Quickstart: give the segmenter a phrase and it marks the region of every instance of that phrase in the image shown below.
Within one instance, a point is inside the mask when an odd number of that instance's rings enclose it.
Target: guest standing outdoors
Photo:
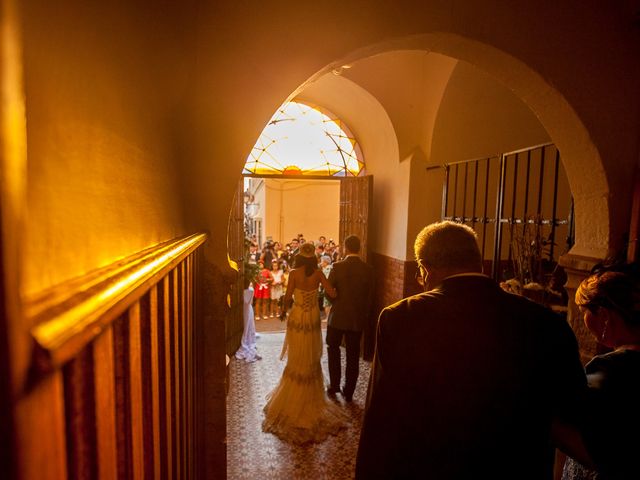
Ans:
[[[320,268],[323,274],[328,278],[332,269],[332,264],[331,257],[327,255],[323,255],[320,260]],[[324,311],[325,317],[328,318],[331,306],[331,302],[330,297],[323,293],[322,297],[321,312]]]
[[[335,396],[339,391],[347,402],[351,402],[353,397],[359,373],[360,345],[360,339],[371,313],[374,282],[373,268],[362,260],[359,256],[361,245],[359,237],[352,235],[346,238],[344,242],[345,256],[344,260],[334,263],[329,276],[329,281],[337,291],[337,297],[331,300],[332,305],[327,322],[326,341],[328,352],[328,363],[330,379],[330,384],[327,391],[330,396]],[[340,348],[344,338],[346,348],[346,360],[345,383],[341,387],[341,353]]]
[[[260,261],[260,270],[257,279],[257,285],[255,290],[256,306],[255,310],[256,312],[256,319],[267,319],[269,314],[270,300],[271,302],[270,291],[270,286],[272,279],[270,272],[266,267],[262,261]]]
[[[279,317],[281,312],[280,311],[281,300],[284,295],[284,273],[280,266],[280,261],[275,258],[271,261],[272,268],[270,272],[271,276],[270,295],[271,300],[270,317]]]
[[[549,441],[553,416],[571,418],[575,406],[586,390],[586,378],[580,362],[576,338],[567,322],[545,307],[520,296],[506,292],[492,279],[482,274],[482,263],[475,232],[467,226],[451,222],[440,222],[425,227],[417,236],[414,248],[419,271],[417,277],[425,291],[383,309],[378,320],[376,349],[356,464],[356,478],[426,478],[442,480],[475,478],[537,480],[552,478],[554,453]]]

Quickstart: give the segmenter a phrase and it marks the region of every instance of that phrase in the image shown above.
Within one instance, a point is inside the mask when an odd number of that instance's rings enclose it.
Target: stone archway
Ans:
[[[611,211],[616,208],[620,211],[628,208],[624,198],[620,198],[621,205],[615,205],[610,194],[611,190],[600,153],[584,123],[564,96],[532,68],[520,60],[487,44],[451,33],[438,33],[411,36],[381,43],[358,50],[327,66],[298,88],[291,97],[303,90],[306,84],[315,80],[326,73],[367,57],[394,50],[422,50],[438,53],[468,62],[489,74],[506,86],[534,112],[560,151],[575,203],[575,234],[576,242],[570,253],[574,256],[596,258],[604,258],[611,249],[622,247],[623,234],[627,228],[627,215],[612,216]],[[630,186],[621,186],[621,190],[628,191]]]
[[[572,300],[577,285],[595,262],[605,257],[612,251],[620,251],[625,245],[625,236],[629,225],[630,195],[632,175],[612,174],[611,161],[604,162],[600,147],[595,143],[594,136],[563,94],[531,67],[522,61],[490,45],[454,34],[439,33],[413,36],[381,43],[356,51],[329,65],[308,81],[313,82],[329,71],[340,71],[343,65],[350,65],[368,57],[398,50],[415,50],[436,53],[467,62],[488,74],[512,91],[536,116],[560,152],[574,201],[575,243],[569,254],[563,256],[560,261],[569,276],[565,286]],[[582,323],[571,300],[568,318],[578,337],[584,359],[589,359],[595,352],[595,345]],[[633,171],[635,162],[630,161],[627,171]],[[296,90],[295,94],[305,89],[306,82]]]

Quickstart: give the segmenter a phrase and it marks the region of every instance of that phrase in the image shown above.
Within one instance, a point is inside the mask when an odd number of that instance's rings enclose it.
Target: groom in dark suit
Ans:
[[[341,261],[334,263],[328,281],[337,289],[337,297],[331,300],[332,306],[329,314],[327,326],[326,341],[328,348],[328,360],[330,383],[327,391],[330,396],[334,397],[336,393],[341,392],[347,402],[351,402],[359,373],[360,341],[362,333],[371,312],[374,280],[372,267],[363,261],[359,256],[361,240],[355,235],[350,235],[344,241],[344,248],[345,258]],[[341,390],[341,357],[340,346],[344,338],[346,348],[346,376],[344,386]]]
[[[575,336],[567,322],[545,307],[520,296],[503,291],[496,281],[482,274],[482,261],[475,234],[471,227],[451,222],[440,222],[426,227],[417,235],[414,248],[419,270],[417,278],[425,291],[385,308],[379,316],[376,349],[356,464],[356,479],[387,478],[470,479],[475,478],[539,480],[552,478],[553,452],[550,433],[553,418],[568,419],[577,413],[586,385]]]

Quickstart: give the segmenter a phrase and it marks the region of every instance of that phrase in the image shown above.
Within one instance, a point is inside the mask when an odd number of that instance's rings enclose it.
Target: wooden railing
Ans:
[[[64,432],[66,451],[66,468],[69,478],[111,479],[132,478],[195,478],[197,429],[199,409],[196,380],[200,367],[194,341],[198,326],[197,306],[199,247],[207,239],[203,233],[158,245],[96,272],[43,293],[29,302],[26,313],[36,326],[31,331],[34,347],[32,383],[54,372],[63,371],[63,390],[51,392],[62,398],[49,398],[50,404],[64,404]]]

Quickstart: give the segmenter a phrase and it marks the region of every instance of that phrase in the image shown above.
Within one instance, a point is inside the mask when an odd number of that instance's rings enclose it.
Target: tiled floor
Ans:
[[[255,322],[256,332],[260,333],[265,332],[265,333],[282,332],[286,331],[286,321],[281,321],[276,316],[271,318],[264,318],[256,319]],[[321,320],[322,328],[326,328],[327,321],[323,314]]]
[[[232,359],[230,367],[230,385],[227,402],[227,478],[231,480],[250,479],[329,479],[333,480],[352,479],[354,475],[354,468],[367,384],[369,378],[370,364],[361,360],[360,375],[352,404],[346,404],[338,394],[338,400],[351,417],[352,421],[349,427],[340,431],[338,435],[329,437],[324,443],[304,446],[295,446],[283,442],[275,436],[261,431],[261,426],[266,395],[277,383],[284,368],[284,362],[279,359],[284,333],[261,333],[257,343],[262,360],[252,363]],[[328,375],[325,349],[322,361],[326,380]],[[343,349],[343,369],[344,373],[344,353]]]

